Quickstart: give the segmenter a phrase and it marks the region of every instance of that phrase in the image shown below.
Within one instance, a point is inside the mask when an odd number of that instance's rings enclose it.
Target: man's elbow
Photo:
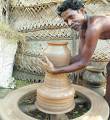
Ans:
[[[82,69],[83,68],[84,68],[90,63],[87,61],[80,61]]]

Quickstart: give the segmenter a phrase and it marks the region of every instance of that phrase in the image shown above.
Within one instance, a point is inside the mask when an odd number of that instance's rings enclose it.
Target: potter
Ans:
[[[48,59],[49,63],[47,68],[47,71],[55,74],[59,73],[63,73],[74,72],[81,69],[85,68],[88,65],[91,58],[93,54],[96,47],[97,43],[99,39],[107,40],[110,39],[110,16],[88,16],[87,11],[85,11],[84,5],[83,1],[79,0],[66,0],[58,6],[57,10],[59,17],[61,17],[68,25],[70,27],[78,32],[79,32],[80,38],[79,52],[77,56],[73,57],[73,58],[70,65],[63,67],[55,67]],[[107,66],[107,82],[106,93],[105,97],[107,101],[109,104],[110,106],[110,61]],[[51,65],[50,67],[49,65],[50,63]]]

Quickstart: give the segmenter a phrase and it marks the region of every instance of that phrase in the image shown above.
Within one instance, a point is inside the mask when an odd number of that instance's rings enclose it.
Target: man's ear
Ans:
[[[80,12],[84,13],[82,14],[86,13],[86,11],[83,7],[81,9],[80,7]]]

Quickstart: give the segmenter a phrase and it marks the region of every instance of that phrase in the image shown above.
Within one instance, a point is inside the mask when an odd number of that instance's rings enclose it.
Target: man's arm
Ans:
[[[81,58],[80,59],[82,49],[83,49],[85,42],[85,35],[84,37],[85,33],[86,30],[81,30],[79,34],[80,38],[79,45],[78,55],[74,56],[71,57],[70,64],[72,64],[79,61]]]
[[[71,57],[70,64],[70,65],[80,60],[80,55],[78,53],[78,55]]]
[[[91,58],[93,54],[96,47],[97,43],[100,33],[100,31],[96,28],[90,27],[92,28],[89,28],[85,34],[85,43],[82,50],[81,49],[80,56],[80,60],[70,65],[65,67],[57,68],[56,73],[64,73],[73,72],[81,69],[87,66],[89,62],[89,61]]]

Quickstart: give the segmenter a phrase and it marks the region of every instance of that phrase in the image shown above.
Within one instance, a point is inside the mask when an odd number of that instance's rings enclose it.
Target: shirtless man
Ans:
[[[75,30],[79,32],[80,36],[80,39],[79,52],[77,56],[73,57],[70,65],[64,67],[56,68],[46,57],[47,61],[47,65],[46,68],[48,72],[50,72],[54,74],[61,73],[65,73],[74,72],[83,68],[87,66],[93,54],[97,44],[99,38],[105,40],[110,39],[110,16],[88,16],[84,8],[84,5],[82,1],[80,0],[66,0],[57,8],[58,14],[68,25],[70,27]],[[110,106],[110,61],[107,65],[107,84],[105,98]]]

